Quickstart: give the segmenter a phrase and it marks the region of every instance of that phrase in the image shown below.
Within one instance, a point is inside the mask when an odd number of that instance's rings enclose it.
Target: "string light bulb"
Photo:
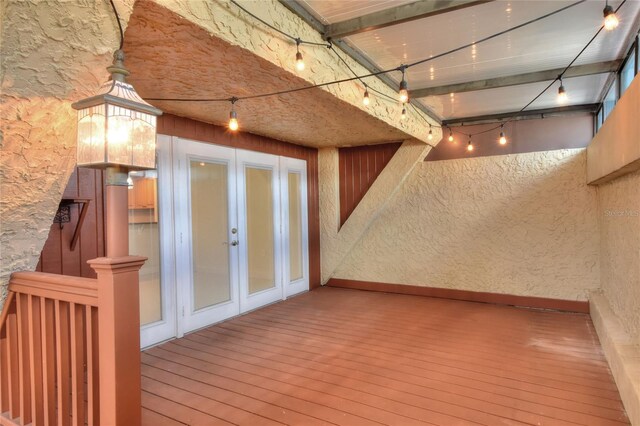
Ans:
[[[568,96],[562,82],[562,78],[559,78],[560,85],[558,89],[558,102],[562,104],[566,103],[568,100]]]
[[[366,106],[368,106],[370,103],[370,99],[368,89],[365,89],[363,100],[363,104]]]
[[[452,130],[453,129],[449,128],[449,132],[450,132],[448,139],[449,142],[453,142],[454,141],[453,132],[452,134]]]
[[[296,68],[298,71],[302,71],[305,69],[305,65],[302,54],[299,49],[300,43],[301,45],[301,41],[300,39],[296,39]]]
[[[408,88],[408,84],[405,78],[405,66],[401,66],[402,75],[402,79],[399,86],[399,99],[402,104],[407,103],[409,100]]]
[[[239,126],[237,117],[237,113],[235,110],[235,102],[237,101],[236,97],[231,100],[232,106],[232,108],[230,112],[230,117],[228,125],[229,130],[234,131],[234,132],[238,130]]]
[[[469,136],[469,139],[467,147],[467,151],[471,152],[472,151],[474,150],[474,147],[471,140],[471,136]]]
[[[500,133],[499,142],[501,145],[506,145],[507,141],[503,128],[504,125],[501,125],[501,129]]]
[[[433,138],[433,133],[431,128],[431,124],[429,127],[430,127],[429,130],[427,138],[430,142]]]
[[[405,107],[403,105],[403,108],[401,114],[401,118],[402,120],[406,120],[407,116],[407,112]]]
[[[603,11],[604,19],[604,26],[606,30],[610,31],[618,27],[619,23],[619,20],[614,11],[611,5],[608,5],[608,0],[605,7]]]

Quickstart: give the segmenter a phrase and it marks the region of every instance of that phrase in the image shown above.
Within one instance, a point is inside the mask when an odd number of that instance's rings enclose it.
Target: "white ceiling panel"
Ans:
[[[408,69],[407,74],[410,89],[438,86],[566,67],[602,25],[605,0],[589,0],[564,11],[508,33],[457,52]],[[381,69],[388,69],[434,56],[535,19],[572,4],[572,0],[498,0],[464,9],[353,35],[344,40],[359,50]],[[517,110],[530,101],[546,83],[457,94],[453,103],[448,95],[419,99],[444,119]],[[640,0],[627,0],[618,13],[620,24],[616,31],[603,31],[573,65],[577,65],[614,60],[622,57],[625,42],[640,14]],[[311,12],[326,23],[333,23],[403,4],[412,1],[364,0],[345,1],[331,0],[300,0]],[[606,81],[606,75],[573,79],[578,86],[568,104],[596,103]],[[543,96],[533,108],[553,107],[555,103],[555,93]],[[623,0],[613,0],[608,2],[616,9]],[[399,82],[399,72],[388,75]]]
[[[584,46],[602,23],[603,2],[588,1],[558,14],[483,43],[409,69],[410,87],[417,88],[484,79],[566,66]],[[392,68],[404,63],[410,63],[439,54],[544,15],[568,5],[567,1],[495,1],[470,8],[355,35],[347,38],[351,44],[362,51],[381,68]],[[620,11],[621,25],[615,32],[603,32],[575,64],[597,62],[615,59],[621,54],[621,46],[640,7],[640,1],[628,1]]]
[[[522,108],[551,82],[538,83],[461,93],[450,95],[432,96],[422,99],[423,103],[429,107],[444,120],[507,112],[518,111]],[[574,105],[594,103],[594,99],[597,98],[607,78],[606,74],[580,77],[562,80],[570,100],[564,105]],[[557,98],[558,83],[556,83],[526,110],[531,110],[564,106],[558,103]]]

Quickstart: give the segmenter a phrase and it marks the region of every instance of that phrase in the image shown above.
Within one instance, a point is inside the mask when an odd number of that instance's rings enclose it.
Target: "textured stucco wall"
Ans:
[[[4,299],[8,277],[12,271],[34,269],[60,198],[75,163],[75,112],[70,108],[71,103],[93,94],[108,77],[106,69],[119,42],[116,21],[108,2],[101,0],[72,1],[40,0],[0,0],[1,32],[0,61],[2,90],[0,102],[2,155],[0,172],[2,200],[0,208],[0,249],[2,257],[0,271],[0,305]],[[210,0],[156,0],[159,4],[208,30],[212,35],[244,48],[267,60],[292,70],[290,46],[267,30],[257,28],[256,23],[226,1]],[[275,0],[246,4],[267,19],[304,38],[320,41],[320,36]],[[308,70],[307,79],[312,82],[344,77],[349,72],[325,49],[318,49],[319,55],[307,55]],[[425,138],[424,123],[415,113],[407,123],[398,124],[396,108],[387,107],[367,109],[381,120],[419,138]],[[323,89],[347,102],[361,105],[358,87],[355,83]],[[115,0],[125,31],[135,3],[137,8],[144,0]],[[372,79],[372,85],[390,94],[393,90]],[[353,65],[358,73],[363,69]]]
[[[319,172],[320,192],[319,196],[321,237],[321,266],[322,284],[326,283],[333,275],[338,266],[351,250],[355,247],[370,225],[376,221],[379,214],[385,210],[388,204],[393,203],[394,195],[399,189],[415,167],[423,162],[431,147],[418,141],[405,141],[376,179],[360,202],[344,224],[340,228],[339,215],[340,208],[339,201],[339,187],[338,151],[334,149],[323,149],[319,151]]]
[[[390,203],[336,270],[336,278],[546,297],[571,300],[587,300],[588,291],[599,287],[599,240],[596,210],[596,189],[585,184],[586,155],[584,149],[576,149],[422,163],[415,168]]]
[[[600,230],[601,285],[603,293],[626,330],[635,341],[640,345],[640,171],[634,172],[597,187],[598,211],[598,218]]]
[[[0,280],[0,306],[4,299],[8,276],[14,270],[34,270],[62,193],[75,164],[75,113],[70,106],[72,102],[93,93],[108,76],[105,67],[110,63],[114,47],[117,43],[116,23],[108,3],[100,0],[81,2],[70,1],[9,0],[0,2],[2,21],[0,54],[1,84],[0,115],[2,119],[1,138],[0,189],[2,196],[0,207],[0,245],[1,257]],[[121,0],[116,2],[126,24],[133,0]]]

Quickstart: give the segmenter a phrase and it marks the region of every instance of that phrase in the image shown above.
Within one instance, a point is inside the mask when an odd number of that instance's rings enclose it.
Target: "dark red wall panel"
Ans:
[[[70,178],[62,198],[67,200],[78,199],[86,199],[90,200],[85,218],[82,225],[77,243],[73,251],[70,247],[73,235],[77,225],[82,204],[72,204],[70,208],[71,218],[70,222],[61,225],[56,223],[51,226],[48,238],[43,248],[36,271],[94,278],[95,274],[86,262],[97,257],[104,256],[105,247],[104,240],[104,188],[102,171],[83,168],[76,168]]]
[[[400,147],[401,142],[384,144],[345,148],[339,148],[340,212],[340,225],[342,226],[364,196],[377,177]]]

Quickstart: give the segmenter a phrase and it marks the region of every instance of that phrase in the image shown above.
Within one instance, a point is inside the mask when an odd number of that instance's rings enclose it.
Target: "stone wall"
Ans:
[[[585,184],[586,157],[584,148],[422,163],[416,167],[388,205],[336,270],[335,278],[512,294],[582,301],[587,300],[588,292],[599,287],[599,238],[597,230],[596,189]]]

